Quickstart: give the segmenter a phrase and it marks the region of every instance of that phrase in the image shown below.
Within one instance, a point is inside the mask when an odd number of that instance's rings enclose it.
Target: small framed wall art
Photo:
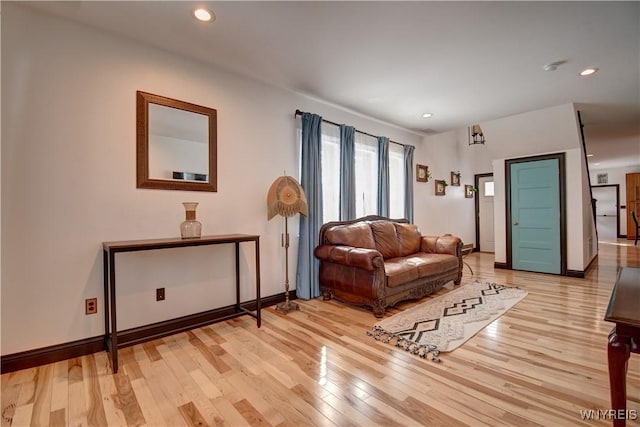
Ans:
[[[475,187],[472,185],[465,185],[465,198],[472,198],[474,197]]]
[[[435,195],[438,196],[443,196],[445,195],[446,181],[444,180],[435,180]]]
[[[428,182],[430,175],[428,168],[428,166],[419,164],[416,164],[416,181],[421,182]]]
[[[457,172],[451,171],[451,185],[454,186],[459,186],[461,185],[460,181],[461,177],[461,173],[459,171]]]
[[[597,184],[608,184],[608,173],[598,173],[597,176]]]

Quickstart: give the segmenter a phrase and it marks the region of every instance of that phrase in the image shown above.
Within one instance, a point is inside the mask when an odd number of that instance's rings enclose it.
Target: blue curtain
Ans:
[[[355,166],[355,127],[344,125],[340,125],[340,196],[339,200],[340,206],[340,220],[348,220],[355,219],[356,213]]]
[[[320,296],[319,279],[319,262],[314,256],[314,250],[317,244],[320,229],[323,223],[322,212],[322,182],[321,159],[321,129],[322,117],[311,113],[302,113],[301,173],[300,183],[306,193],[309,217],[300,216],[299,241],[296,280],[296,294],[299,299],[310,299]]]
[[[414,215],[413,172],[413,160],[415,147],[410,145],[405,145],[403,153],[404,155],[405,184],[405,218],[409,220],[410,224],[414,222]]]
[[[378,165],[379,169],[378,182],[378,214],[385,217],[389,217],[390,205],[389,195],[390,191],[389,170],[389,138],[385,137],[378,137]]]

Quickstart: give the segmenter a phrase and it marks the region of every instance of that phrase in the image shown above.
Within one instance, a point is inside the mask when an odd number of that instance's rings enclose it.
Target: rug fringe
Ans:
[[[394,339],[396,339],[395,346],[420,357],[426,359],[429,353],[431,353],[431,360],[440,364],[441,360],[439,357],[440,352],[436,345],[426,344],[419,344],[413,341],[407,339],[401,336],[387,331],[375,325],[367,334],[376,340],[385,343],[389,343]]]

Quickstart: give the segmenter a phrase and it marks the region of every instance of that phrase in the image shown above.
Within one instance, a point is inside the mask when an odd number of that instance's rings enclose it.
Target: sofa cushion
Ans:
[[[407,256],[385,260],[384,265],[387,278],[387,286],[392,287],[402,285],[412,280],[423,277],[436,276],[449,271],[455,271],[458,267],[458,258],[452,255],[417,253]]]
[[[325,232],[325,238],[328,244],[343,245],[371,249],[376,249],[371,229],[368,222],[362,222],[360,223],[334,226]]]
[[[387,287],[393,287],[401,285],[416,279],[420,276],[419,275],[417,267],[406,259],[404,256],[400,258],[395,258],[389,259],[384,262],[385,273],[387,277]]]
[[[370,223],[373,236],[375,242],[376,248],[382,255],[385,260],[388,259],[400,256],[399,243],[396,233],[396,229],[393,222],[389,221],[374,221]]]
[[[395,223],[396,233],[399,244],[399,256],[405,256],[420,252],[420,249],[422,237],[419,229],[415,224]]]
[[[445,254],[430,254],[420,253],[408,257],[412,263],[416,265],[419,277],[423,277],[440,274],[452,270],[456,270],[458,267],[459,261],[457,257]]]

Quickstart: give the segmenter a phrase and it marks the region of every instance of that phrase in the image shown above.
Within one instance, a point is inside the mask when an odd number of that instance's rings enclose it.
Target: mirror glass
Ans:
[[[147,188],[204,191],[217,191],[216,172],[216,110],[160,96],[138,91],[137,95],[138,157],[138,188]]]
[[[149,104],[149,178],[154,179],[172,180],[179,179],[208,182],[208,117],[202,114],[189,112],[155,104]]]

